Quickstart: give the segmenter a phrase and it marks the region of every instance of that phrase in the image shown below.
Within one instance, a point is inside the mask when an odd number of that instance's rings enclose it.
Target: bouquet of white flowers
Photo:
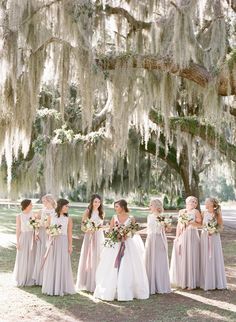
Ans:
[[[86,219],[88,220],[83,221],[81,225],[81,230],[84,232],[94,232],[102,228],[102,225],[100,224],[96,225],[95,222],[94,222],[89,219]]]
[[[57,236],[61,234],[61,229],[62,225],[53,224],[55,225],[50,225],[50,226],[46,228],[47,232],[48,233],[50,237],[54,237]]]
[[[172,224],[172,216],[157,216],[157,225],[162,227],[165,228],[171,228]]]
[[[218,224],[216,219],[214,218],[212,219],[206,223],[203,227],[203,230],[208,232],[210,234],[218,233],[219,232],[219,228],[220,228]]]
[[[30,217],[29,220],[29,226],[30,226],[32,227],[34,231],[39,229],[41,225],[40,220],[36,218],[32,217]]]
[[[186,209],[184,212],[180,213],[179,217],[178,218],[178,223],[180,223],[186,226],[189,222],[194,220],[194,215],[188,213]]]

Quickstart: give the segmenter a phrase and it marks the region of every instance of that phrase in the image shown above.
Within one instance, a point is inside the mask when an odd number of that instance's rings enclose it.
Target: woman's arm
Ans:
[[[82,222],[84,222],[88,219],[88,215],[89,211],[87,208],[82,217]]]
[[[21,224],[20,215],[17,215],[16,218],[16,248],[19,249],[20,247],[19,238],[20,240],[21,228]]]
[[[223,223],[222,212],[220,211],[217,217],[217,224],[222,227],[220,228],[223,228]]]
[[[115,223],[114,221],[114,217],[113,216],[110,222],[110,230],[114,227]]]
[[[47,220],[45,224],[45,228],[47,229],[51,224],[51,217],[49,216],[48,215]]]
[[[181,234],[181,225],[178,221],[176,229],[176,238],[178,238]],[[181,215],[182,211],[180,210],[178,215],[178,219],[180,215]]]
[[[131,220],[132,224],[135,224],[136,222],[136,220],[134,216],[131,216]]]
[[[200,212],[196,209],[195,212],[195,221],[194,221],[190,223],[191,225],[192,226],[198,228],[202,226],[202,217]]]
[[[72,252],[72,234],[73,222],[71,217],[69,217],[68,220],[68,251],[70,255]]]

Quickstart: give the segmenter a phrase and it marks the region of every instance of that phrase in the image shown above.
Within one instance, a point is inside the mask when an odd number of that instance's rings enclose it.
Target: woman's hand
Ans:
[[[73,250],[71,245],[70,247],[69,245],[68,251],[71,256]]]
[[[165,231],[168,233],[171,233],[172,229],[172,227],[166,227]]]
[[[20,248],[20,243],[16,243],[16,249],[19,250]]]

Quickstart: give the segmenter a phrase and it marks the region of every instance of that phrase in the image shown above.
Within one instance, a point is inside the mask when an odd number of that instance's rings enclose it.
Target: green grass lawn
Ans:
[[[231,290],[205,292],[201,290],[197,290],[189,292],[185,291],[175,290],[170,294],[164,295],[153,295],[147,300],[135,300],[131,302],[112,302],[98,301],[93,299],[92,295],[86,292],[82,292],[72,296],[58,297],[53,297],[42,295],[40,287],[33,287],[17,288],[13,285],[12,278],[12,272],[14,265],[16,251],[14,243],[15,233],[15,217],[19,210],[0,208],[0,313],[1,311],[0,321],[16,321],[20,320],[29,321],[99,321],[103,322],[118,321],[124,322],[137,321],[236,321],[236,237],[235,230],[229,228],[222,234],[222,238],[227,274],[227,279]],[[80,229],[80,221],[85,208],[70,208],[70,215],[72,216],[74,224],[73,229],[73,246],[72,263],[74,278],[76,280],[77,269],[83,236]],[[131,214],[135,216],[138,222],[146,222],[147,211],[136,209],[131,211]],[[114,213],[113,209],[106,207],[106,220],[109,220]],[[169,247],[169,255],[171,254],[174,232],[168,237]]]

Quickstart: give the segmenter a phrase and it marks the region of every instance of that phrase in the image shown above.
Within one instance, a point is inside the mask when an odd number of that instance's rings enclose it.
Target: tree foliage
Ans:
[[[88,190],[110,188],[127,192],[142,186],[147,190],[151,171],[158,159],[162,159],[176,174],[176,182],[181,181],[187,194],[193,193],[198,195],[199,174],[208,167],[214,151],[219,151],[228,162],[236,160],[235,149],[235,103],[236,83],[235,27],[236,23],[234,1],[214,0],[174,0],[120,0],[116,1],[82,0],[21,0],[3,0],[0,6],[1,71],[0,92],[1,129],[0,142],[2,159],[1,178],[3,191],[7,190],[16,196],[19,191],[36,191],[39,185],[44,190],[58,194],[62,191],[76,186],[79,180],[86,181]],[[158,161],[161,168],[164,164]]]

